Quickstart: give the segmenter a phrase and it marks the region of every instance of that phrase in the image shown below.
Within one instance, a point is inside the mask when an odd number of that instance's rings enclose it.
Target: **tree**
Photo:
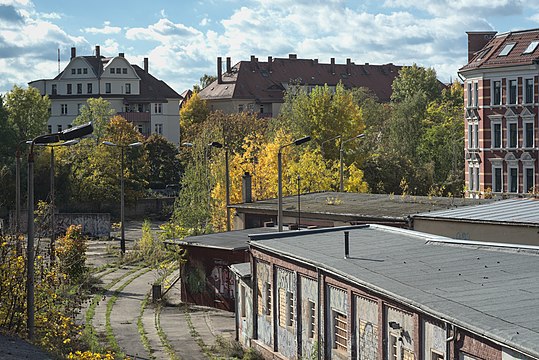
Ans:
[[[198,92],[208,86],[216,80],[217,80],[217,77],[212,75],[204,74],[200,79],[200,86],[199,84],[195,84],[193,87],[193,90],[194,92]]]
[[[399,72],[392,85],[392,89],[391,102],[400,102],[417,94],[422,93],[425,99],[425,105],[431,101],[439,98],[442,88],[442,84],[437,80],[435,70],[431,68],[426,69],[415,64],[411,66],[404,66]]]
[[[16,142],[32,139],[46,132],[46,125],[49,118],[49,109],[51,105],[48,96],[42,96],[37,88],[29,87],[25,90],[15,85],[11,91],[7,93],[5,103],[5,108],[8,114],[8,121],[10,126],[14,129],[16,137]]]
[[[177,147],[162,136],[157,134],[153,134],[144,141],[144,146],[148,159],[151,159],[149,166],[149,178],[147,179],[150,184],[179,184],[182,168],[181,164],[178,157],[178,151]]]
[[[180,125],[182,132],[189,133],[189,127],[195,124],[199,124],[205,121],[210,112],[205,100],[201,99],[197,92],[194,92],[193,94],[182,107],[180,111]]]
[[[93,136],[99,144],[107,128],[108,123],[115,113],[114,109],[112,109],[110,102],[100,97],[101,98],[89,98],[84,106],[80,110],[80,114],[74,119],[73,124],[78,125],[92,122],[94,129]]]

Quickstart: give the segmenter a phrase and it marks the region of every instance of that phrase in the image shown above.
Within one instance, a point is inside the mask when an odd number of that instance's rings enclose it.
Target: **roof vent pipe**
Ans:
[[[96,58],[99,59],[101,58],[100,50],[100,46],[96,45],[95,48],[95,50]]]
[[[349,258],[349,231],[344,231],[344,258],[347,259]]]
[[[347,75],[351,75],[351,59],[349,58],[347,58]]]
[[[271,74],[272,70],[272,60],[273,62],[272,56],[268,56],[268,64],[267,69],[268,67],[268,72],[270,72]]]
[[[148,73],[149,67],[148,58],[146,57],[142,60],[144,60],[144,66],[143,64],[144,70],[147,74]]]
[[[227,73],[231,73],[231,57],[226,57],[226,71]]]
[[[222,59],[221,57],[217,57],[217,76],[218,84],[222,84],[223,81],[222,76]]]
[[[76,56],[76,47],[71,47],[71,59],[75,58]]]
[[[335,58],[331,58],[331,72],[334,76],[335,74]]]

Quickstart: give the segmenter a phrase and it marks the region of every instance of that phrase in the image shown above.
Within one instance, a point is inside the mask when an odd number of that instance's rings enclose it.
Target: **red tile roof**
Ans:
[[[524,53],[532,41],[539,41],[539,29],[528,30],[504,33],[497,35],[484,46],[481,50],[477,51],[469,63],[460,69],[461,72],[477,69],[483,69],[512,66],[521,65],[530,65],[536,63],[539,59],[539,45],[529,53]],[[499,55],[505,47],[510,44],[514,44],[511,50],[504,56]]]
[[[289,58],[268,58],[268,62],[260,62],[254,57],[249,61],[241,61],[232,67],[229,72],[223,73],[221,84],[217,79],[201,91],[200,96],[206,100],[223,99],[252,99],[262,102],[282,102],[284,90],[286,85],[293,82],[311,86],[322,85],[336,86],[340,81],[347,88],[367,87],[373,91],[381,101],[386,102],[390,100],[392,90],[391,86],[401,67],[392,64],[376,65],[357,65],[350,61],[346,64],[320,63],[315,59],[298,59],[292,54]]]

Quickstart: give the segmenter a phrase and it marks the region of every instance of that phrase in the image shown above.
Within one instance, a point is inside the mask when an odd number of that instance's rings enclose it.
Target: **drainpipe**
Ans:
[[[317,295],[318,299],[317,310],[317,360],[321,360],[321,298],[322,294],[321,289],[321,279],[322,277],[320,268],[317,268]]]
[[[446,337],[447,335],[446,342],[446,354],[445,358],[450,360],[451,342],[455,339],[455,335],[456,331],[454,326],[448,323],[446,323]],[[450,335],[451,331],[450,328],[452,328],[452,335]]]
[[[240,324],[239,311],[238,306],[239,300],[243,302],[246,300],[244,299],[240,299],[239,282],[241,279],[236,273],[235,275],[236,280],[235,283],[235,293],[236,297],[235,306],[235,340],[239,342],[239,328]]]

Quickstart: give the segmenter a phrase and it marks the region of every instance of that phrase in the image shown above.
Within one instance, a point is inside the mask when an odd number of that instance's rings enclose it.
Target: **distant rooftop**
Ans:
[[[273,235],[256,235],[251,237],[251,248],[303,263],[305,267],[319,268],[337,275],[377,293],[447,321],[474,333],[481,334],[499,343],[535,357],[539,356],[539,283],[536,278],[539,273],[539,248],[530,246],[500,245],[493,246],[475,242],[461,242],[438,236],[378,225],[368,227],[348,227],[307,230]],[[349,230],[350,248],[350,258],[344,260],[344,229]]]

